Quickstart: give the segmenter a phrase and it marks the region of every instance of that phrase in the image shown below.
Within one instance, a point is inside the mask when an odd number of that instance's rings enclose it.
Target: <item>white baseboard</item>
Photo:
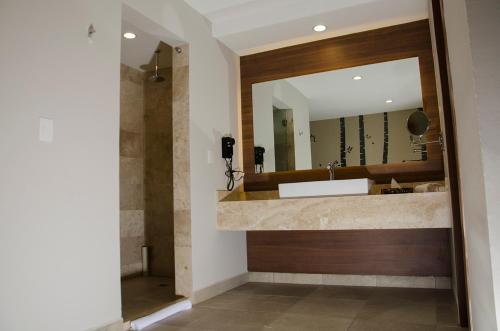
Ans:
[[[222,281],[202,289],[195,290],[191,298],[191,300],[194,304],[202,302],[242,285],[249,282],[249,273],[244,273],[239,275]]]
[[[183,299],[173,304],[158,311],[147,316],[142,317],[133,321],[131,321],[130,326],[130,330],[138,331],[143,329],[155,323],[170,317],[180,312],[192,309],[192,305],[191,301],[187,299]]]

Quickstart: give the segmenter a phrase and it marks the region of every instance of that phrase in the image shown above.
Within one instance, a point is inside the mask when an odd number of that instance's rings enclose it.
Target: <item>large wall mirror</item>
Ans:
[[[278,183],[328,179],[327,164],[334,162],[338,178],[371,178],[379,182],[387,182],[393,177],[401,181],[435,180],[443,178],[442,152],[439,146],[415,143],[438,140],[440,130],[436,87],[428,21],[425,20],[359,33],[247,56],[241,58],[243,147],[246,190],[276,189]],[[413,119],[423,118],[428,120],[429,127],[416,139],[408,130],[408,120],[413,113]]]
[[[420,161],[427,160],[426,146],[416,147],[407,128],[408,119],[415,111],[423,111],[422,94],[418,58],[404,59],[313,74],[253,84],[252,89],[254,144],[257,148],[263,148],[263,164],[256,166],[256,173],[324,168],[332,161],[337,167],[346,167]]]

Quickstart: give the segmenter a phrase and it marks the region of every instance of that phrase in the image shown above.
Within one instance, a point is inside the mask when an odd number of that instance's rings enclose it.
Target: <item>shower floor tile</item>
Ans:
[[[175,295],[175,287],[173,278],[159,277],[136,277],[122,280],[121,284],[122,304],[122,314],[125,322],[133,320],[150,314],[168,306],[182,297]]]

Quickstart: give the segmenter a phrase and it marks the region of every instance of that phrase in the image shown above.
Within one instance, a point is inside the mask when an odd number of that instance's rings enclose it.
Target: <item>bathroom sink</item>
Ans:
[[[338,196],[361,195],[367,195],[374,182],[369,179],[365,178],[363,179],[337,180],[325,181],[319,181],[295,183],[279,184],[279,194],[280,198],[318,197],[327,196]]]

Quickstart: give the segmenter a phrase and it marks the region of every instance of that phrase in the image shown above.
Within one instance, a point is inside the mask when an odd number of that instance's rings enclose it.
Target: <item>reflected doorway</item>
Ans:
[[[281,109],[274,106],[273,107],[274,142],[275,152],[275,171],[288,171],[295,170],[295,155],[294,136],[293,113],[293,109]]]

